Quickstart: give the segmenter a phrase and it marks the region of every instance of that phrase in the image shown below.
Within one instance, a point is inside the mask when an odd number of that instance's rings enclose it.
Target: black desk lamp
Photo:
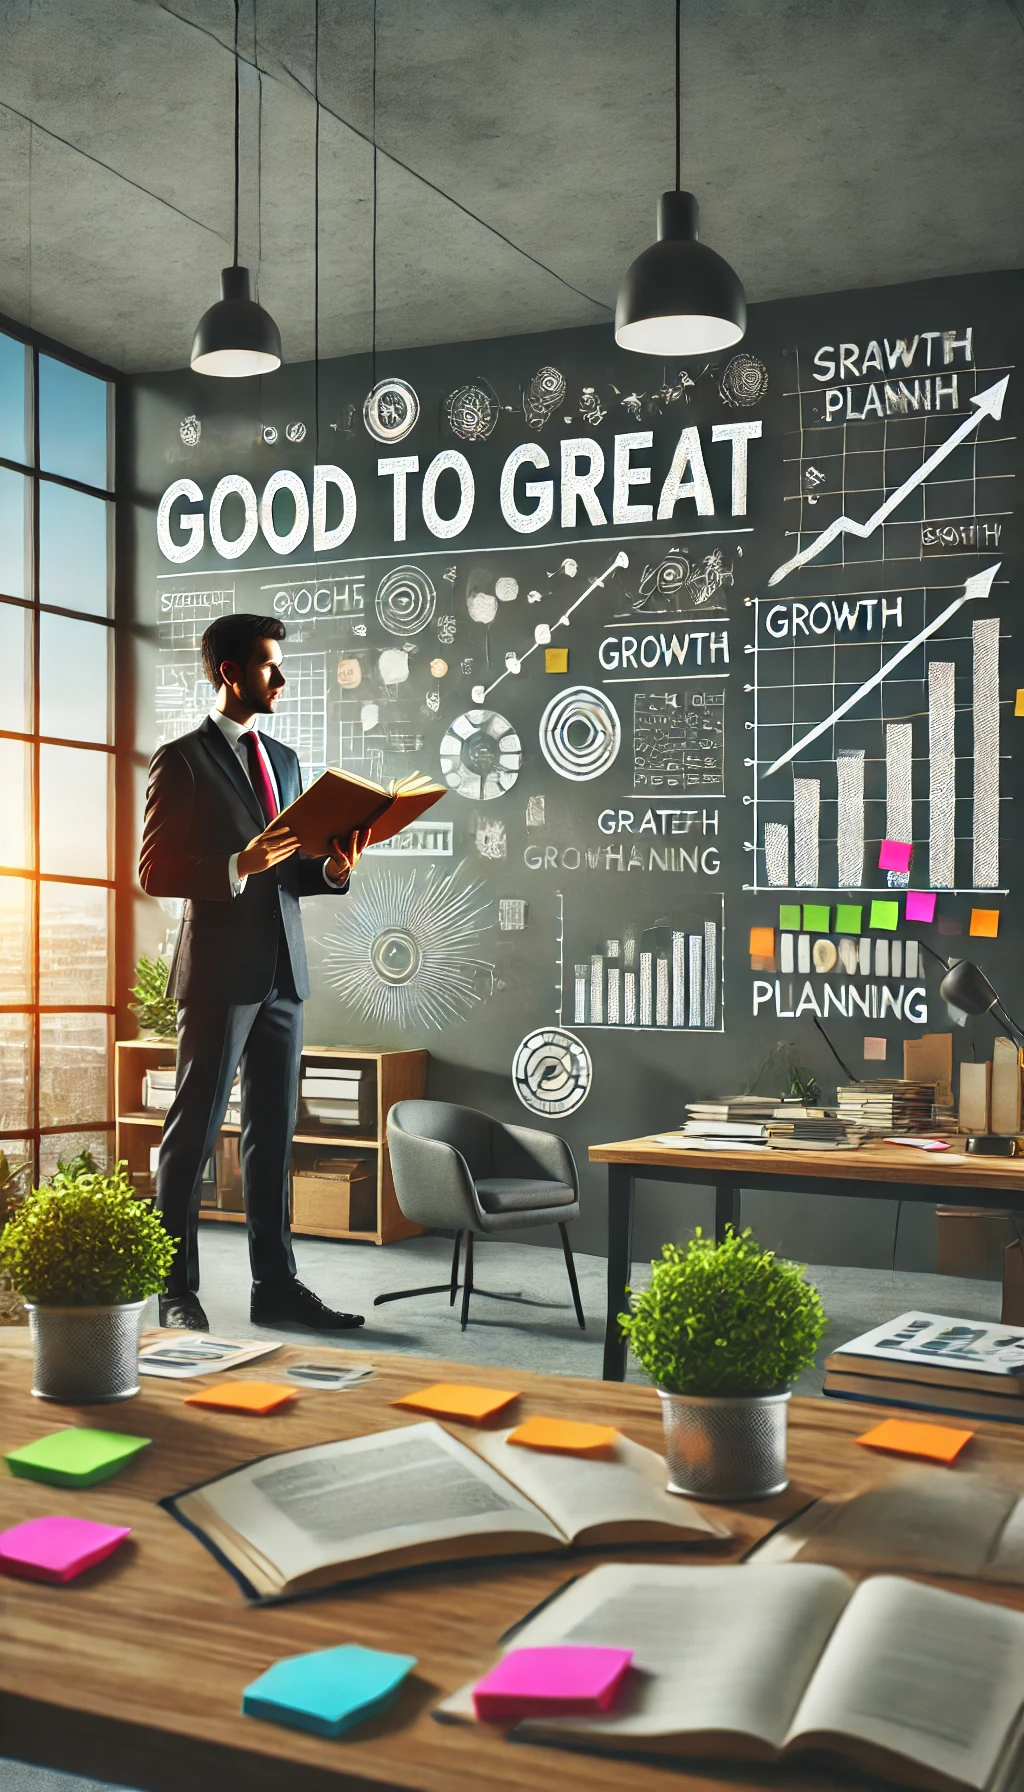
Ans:
[[[1018,1047],[1024,1046],[1024,1032],[1005,1010],[995,990],[980,968],[970,961],[960,960],[952,963],[941,982],[939,991],[941,998],[963,1013],[972,1016],[992,1013],[998,1022],[1005,1027]]]

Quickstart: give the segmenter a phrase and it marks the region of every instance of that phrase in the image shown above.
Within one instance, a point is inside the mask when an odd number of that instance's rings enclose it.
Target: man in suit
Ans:
[[[286,681],[281,667],[284,626],[278,619],[241,614],[219,617],[202,636],[204,666],[216,693],[216,707],[197,729],[159,748],[152,758],[139,875],[147,894],[184,899],[184,911],[167,987],[178,1000],[177,1090],[164,1127],[157,1176],[157,1208],[179,1247],[159,1307],[162,1326],[209,1330],[199,1298],[198,1216],[202,1173],[220,1130],[235,1075],[241,1069],[241,1163],[252,1279],[250,1318],[257,1324],[296,1323],[331,1332],[363,1325],[362,1316],[331,1311],[297,1279],[289,1226],[289,1159],[298,1093],[303,1003],[310,990],[298,898],[315,894],[344,895],[368,834],[333,841],[329,858],[307,858],[278,815],[302,790],[298,760],[293,750],[251,726],[257,717],[272,715]]]

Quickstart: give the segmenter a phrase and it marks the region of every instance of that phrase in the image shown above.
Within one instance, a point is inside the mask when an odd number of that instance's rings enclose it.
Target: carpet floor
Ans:
[[[334,1336],[336,1345],[373,1355],[396,1352],[477,1364],[504,1372],[524,1370],[596,1379],[601,1375],[605,1303],[605,1258],[579,1254],[575,1262],[588,1329],[577,1328],[561,1250],[478,1240],[473,1277],[482,1285],[472,1298],[469,1325],[464,1334],[444,1292],[374,1308],[375,1295],[404,1288],[448,1282],[452,1245],[442,1238],[426,1237],[394,1243],[384,1251],[368,1246],[299,1239],[295,1247],[299,1276],[329,1304],[366,1315],[362,1330]],[[818,1355],[819,1364],[839,1344],[913,1307],[960,1318],[999,1319],[1000,1289],[996,1283],[930,1275],[839,1267],[810,1267],[809,1277],[818,1288],[830,1323]],[[245,1239],[240,1228],[209,1225],[201,1232],[202,1297],[213,1331],[238,1338],[279,1336],[291,1342],[311,1342],[312,1334],[299,1328],[270,1331],[249,1324],[249,1281]],[[109,1792],[97,1782],[0,1759],[0,1792]],[[796,1386],[800,1394],[821,1395],[822,1368],[807,1370]],[[634,1266],[634,1286],[641,1289],[650,1278],[649,1264]],[[317,1348],[332,1344],[330,1334],[314,1338]],[[631,1364],[627,1379],[644,1379]]]

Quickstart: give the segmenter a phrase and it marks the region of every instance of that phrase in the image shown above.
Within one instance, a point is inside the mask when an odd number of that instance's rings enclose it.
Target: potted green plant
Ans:
[[[119,1400],[138,1393],[138,1339],[146,1299],[163,1288],[176,1245],[147,1205],[136,1198],[124,1163],[119,1162],[111,1175],[103,1173],[88,1152],[61,1163],[50,1184],[30,1191],[16,1208],[0,1234],[0,1274],[6,1274],[28,1304],[34,1359],[34,1395],[75,1404]]]
[[[792,1382],[812,1362],[827,1323],[818,1293],[805,1279],[805,1269],[762,1248],[749,1228],[741,1232],[729,1227],[722,1243],[715,1244],[698,1230],[685,1249],[668,1243],[652,1266],[651,1287],[631,1299],[631,1311],[618,1317],[633,1354],[655,1384],[662,1402],[670,1490],[705,1499],[750,1499],[780,1492],[786,1485],[786,1416]]]
[[[31,1163],[29,1158],[10,1160],[4,1151],[0,1150],[0,1232],[24,1194]],[[26,1325],[28,1321],[27,1309],[21,1295],[14,1287],[9,1276],[0,1273],[0,1325]]]
[[[151,959],[143,954],[138,960],[135,969],[136,980],[130,992],[136,999],[130,1006],[142,1032],[155,1038],[172,1038],[176,1036],[177,1018],[177,1006],[175,998],[167,993],[169,967],[165,958]]]

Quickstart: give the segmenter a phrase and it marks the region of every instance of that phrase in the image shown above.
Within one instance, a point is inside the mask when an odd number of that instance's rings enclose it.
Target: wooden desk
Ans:
[[[247,1606],[234,1582],[199,1543],[156,1504],[159,1497],[263,1454],[417,1421],[388,1406],[398,1395],[441,1377],[522,1389],[517,1416],[541,1413],[611,1421],[642,1444],[661,1450],[661,1419],[654,1390],[384,1355],[372,1379],[346,1393],[305,1391],[292,1410],[267,1420],[184,1407],[182,1384],[152,1381],[124,1405],[74,1410],[31,1399],[26,1335],[0,1334],[0,1448],[6,1450],[68,1423],[104,1425],[154,1440],[117,1478],[86,1491],[58,1489],[0,1474],[0,1528],[49,1512],[73,1513],[132,1526],[133,1536],[118,1555],[64,1590],[0,1577],[0,1753],[154,1792],[446,1792],[462,1786],[489,1792],[558,1785],[568,1792],[621,1792],[625,1774],[633,1792],[750,1792],[757,1779],[680,1772],[675,1764],[634,1764],[507,1742],[501,1729],[441,1726],[429,1714],[440,1699],[485,1669],[503,1632],[567,1579],[604,1559],[721,1561],[729,1556],[668,1550],[602,1551],[445,1567],[367,1583],[305,1602],[265,1608]],[[420,1664],[392,1711],[334,1742],[240,1716],[242,1689],[277,1658],[349,1641],[418,1655]],[[856,1487],[898,1465],[852,1445],[882,1410],[795,1399],[790,1416],[790,1493],[733,1510],[734,1557],[811,1496]],[[1024,1491],[1024,1438],[1013,1428],[980,1423],[965,1468],[990,1468]],[[803,1770],[798,1777],[772,1771],[772,1792],[823,1792],[835,1781]],[[286,1361],[329,1354],[306,1345],[284,1348],[260,1373],[275,1379]],[[981,1587],[950,1583],[994,1601],[1024,1607],[1024,1589]],[[366,1361],[356,1352],[330,1351],[329,1360]]]
[[[631,1274],[632,1232],[636,1181],[642,1178],[715,1188],[715,1238],[721,1240],[726,1225],[741,1223],[741,1188],[831,1196],[846,1195],[924,1202],[944,1202],[997,1209],[1024,1205],[1024,1159],[953,1157],[874,1142],[849,1152],[765,1150],[682,1150],[660,1145],[649,1137],[589,1147],[589,1161],[608,1165],[608,1255],[606,1325],[603,1370],[604,1380],[623,1380],[627,1350],[617,1323],[617,1315],[625,1310],[627,1285]],[[963,1139],[952,1139],[950,1154],[963,1152]]]

